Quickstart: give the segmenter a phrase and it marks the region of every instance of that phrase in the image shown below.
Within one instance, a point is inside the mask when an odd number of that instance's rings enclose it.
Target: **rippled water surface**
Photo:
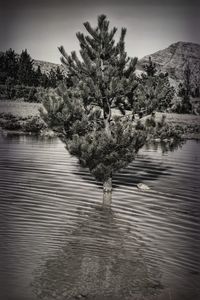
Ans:
[[[119,299],[200,300],[200,191],[200,143],[190,140],[177,151],[162,155],[161,150],[152,147],[141,151],[137,160],[114,178],[113,202],[111,211],[101,207],[102,197],[101,185],[96,184],[88,171],[80,168],[75,158],[71,157],[58,139],[52,140],[37,139],[32,137],[0,137],[0,267],[0,300],[20,300],[39,299],[39,295],[45,295],[47,299],[67,299],[82,295],[82,299]],[[139,191],[136,186],[140,182],[147,184],[151,189],[147,191]],[[151,296],[156,291],[157,296]]]

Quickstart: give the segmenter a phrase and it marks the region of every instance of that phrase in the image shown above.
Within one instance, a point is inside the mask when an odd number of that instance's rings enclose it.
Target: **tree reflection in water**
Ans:
[[[141,299],[150,299],[151,296],[159,293],[162,288],[160,281],[160,273],[158,268],[153,261],[150,264],[144,255],[144,244],[139,243],[137,239],[119,227],[116,217],[112,210],[104,207],[96,207],[89,215],[87,219],[79,223],[71,235],[66,238],[67,242],[60,251],[55,254],[52,258],[47,260],[41,270],[37,270],[33,284],[33,288],[35,293],[39,299],[57,299],[61,300],[72,299],[110,300]]]

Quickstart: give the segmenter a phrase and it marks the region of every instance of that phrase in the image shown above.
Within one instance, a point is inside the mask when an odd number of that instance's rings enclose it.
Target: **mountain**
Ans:
[[[184,76],[184,71],[188,63],[191,73],[191,81],[195,86],[200,84],[200,46],[199,44],[184,42],[178,42],[172,44],[168,47],[162,50],[160,50],[152,54],[146,56],[139,60],[137,68],[139,71],[142,70],[142,65],[147,63],[150,55],[153,62],[156,63],[157,69],[162,72],[168,72],[170,78],[174,81],[179,82],[183,80]]]
[[[58,66],[62,71],[65,71],[65,69],[63,65],[49,62],[45,61],[37,60],[34,59],[33,61],[33,65],[34,69],[37,69],[38,66],[40,66],[42,74],[43,73],[48,74],[50,71],[52,68],[55,72]]]
[[[150,56],[155,64],[159,72],[166,72],[169,74],[170,80],[173,85],[177,85],[177,83],[183,80],[184,76],[184,71],[188,63],[191,71],[191,81],[195,86],[200,84],[200,45],[198,44],[186,42],[178,42],[172,44],[168,47],[164,49],[148,55],[139,60],[137,66],[136,73],[139,74],[141,73],[143,69],[142,66],[148,62]],[[40,66],[42,73],[49,73],[52,67],[55,71],[58,66],[65,72],[66,69],[60,64],[51,63],[46,61],[34,60],[34,67],[36,68]]]

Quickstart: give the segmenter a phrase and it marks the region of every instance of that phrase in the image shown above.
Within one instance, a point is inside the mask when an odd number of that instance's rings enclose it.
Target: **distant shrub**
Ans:
[[[37,89],[34,87],[29,87],[27,90],[27,96],[24,100],[24,101],[29,102],[38,102],[36,101],[36,97]]]
[[[43,96],[47,91],[45,88],[41,87],[37,87],[36,89],[36,93],[34,95],[34,101],[27,101],[30,102],[41,103],[43,98]]]
[[[1,84],[0,87],[0,100],[5,100],[6,96],[5,87],[6,86]]]
[[[23,99],[27,98],[28,94],[28,92],[27,88],[22,85],[19,85],[15,86],[15,99],[21,98]]]
[[[22,125],[21,121],[17,118],[8,118],[6,119],[0,119],[0,127],[6,130],[20,130],[22,129]]]
[[[13,99],[15,96],[14,79],[10,77],[9,77],[6,79],[5,86],[5,95],[7,99]]]
[[[36,102],[36,96],[35,96],[37,92],[37,89],[34,87],[30,87],[22,85],[16,85],[14,88],[15,91],[14,100],[21,99],[22,99],[26,102]]]
[[[36,117],[32,117],[28,119],[23,123],[22,130],[26,132],[38,133],[42,130],[46,129],[47,127],[47,125],[42,121],[40,117],[34,116]]]
[[[0,98],[4,100],[6,99],[13,100],[15,101],[19,99],[24,101],[32,103],[33,102],[40,103],[41,101],[40,93],[45,89],[41,87],[35,88],[37,87],[33,87],[21,85],[12,85],[12,83],[8,80],[7,85],[0,85]]]
[[[173,104],[171,108],[171,112],[177,113],[180,114],[189,114],[193,113],[192,106],[191,102],[189,97],[183,96],[184,97],[178,96],[173,100]]]
[[[0,113],[0,126],[2,129],[9,130],[19,130],[25,132],[38,133],[42,130],[46,129],[48,127],[47,126],[44,122],[39,116],[29,117],[23,117],[15,116],[9,113],[7,114]]]

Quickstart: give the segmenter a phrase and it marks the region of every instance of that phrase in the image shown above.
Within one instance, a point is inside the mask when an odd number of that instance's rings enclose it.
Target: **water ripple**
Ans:
[[[117,256],[119,265],[123,261],[131,275],[131,271],[125,261],[129,261],[132,266],[134,257],[138,257],[142,271],[145,262],[150,267],[155,268],[155,262],[162,275],[162,282],[166,288],[157,299],[167,300],[172,299],[177,300],[181,299],[194,300],[200,299],[199,288],[200,274],[200,203],[199,199],[200,189],[199,181],[200,173],[200,144],[194,141],[189,141],[178,151],[162,155],[161,149],[145,148],[139,154],[137,160],[114,177],[113,201],[111,218],[99,212],[97,208],[101,205],[102,195],[101,185],[94,180],[87,170],[80,168],[75,158],[70,156],[61,142],[57,139],[50,141],[28,137],[23,139],[17,138],[6,139],[0,138],[0,236],[1,240],[0,253],[2,259],[0,278],[4,285],[0,299],[34,299],[30,286],[35,270],[43,265],[45,261],[67,247],[83,258],[82,267],[86,273],[85,264],[90,267],[91,262],[88,258],[94,257],[93,266],[101,261],[113,249],[113,253],[107,263],[112,268],[116,267],[114,262]],[[140,182],[147,184],[152,188],[147,191],[139,191],[136,185]],[[110,271],[116,285],[119,279]],[[110,288],[111,294],[117,297],[110,282]],[[120,265],[120,271],[125,277],[124,268]],[[127,250],[121,253],[121,247]],[[95,284],[103,281],[94,280]],[[80,278],[77,289],[82,281]],[[109,271],[102,270],[102,274]],[[88,289],[93,287],[88,284]],[[100,300],[107,299],[106,296]]]

